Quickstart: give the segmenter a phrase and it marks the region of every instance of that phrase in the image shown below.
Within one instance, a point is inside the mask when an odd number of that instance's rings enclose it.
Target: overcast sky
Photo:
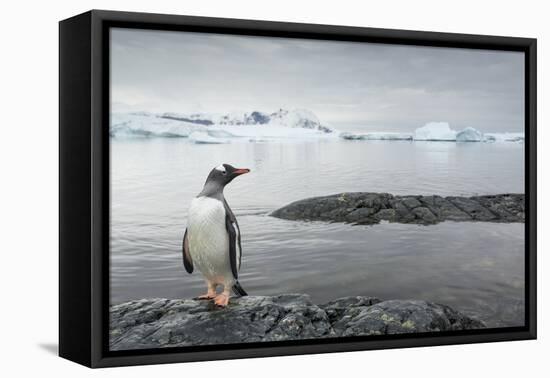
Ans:
[[[111,37],[112,48],[111,69],[112,111],[189,112],[275,111],[280,108],[303,108],[311,110],[324,122],[341,129],[399,131],[411,131],[429,121],[448,121],[455,130],[469,126],[486,131],[523,131],[524,107],[523,53],[476,50],[291,39],[126,29],[113,29]]]

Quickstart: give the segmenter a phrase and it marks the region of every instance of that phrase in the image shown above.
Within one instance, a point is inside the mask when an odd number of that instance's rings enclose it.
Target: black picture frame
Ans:
[[[478,35],[458,34],[305,24],[93,10],[60,22],[59,27],[59,214],[59,356],[90,367],[99,367],[226,359],[440,345],[535,339],[537,326],[536,305],[536,39]],[[525,248],[525,283],[526,323],[524,327],[402,335],[377,336],[285,342],[275,342],[112,352],[108,350],[109,250],[109,31],[113,27],[185,31],[346,41],[372,42],[390,44],[518,51],[525,53],[525,191],[526,195]]]

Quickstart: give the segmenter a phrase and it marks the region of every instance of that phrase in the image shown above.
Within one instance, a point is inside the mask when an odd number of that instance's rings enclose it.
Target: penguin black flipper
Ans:
[[[236,218],[224,198],[224,204],[226,215],[226,228],[229,238],[229,251],[230,263],[233,276],[236,281],[238,278],[238,272],[240,268],[241,262],[241,242],[240,229],[237,222]]]
[[[192,259],[189,250],[189,244],[187,234],[187,230],[186,228],[184,235],[182,246],[183,263],[186,270],[190,275],[192,273],[194,269]]]

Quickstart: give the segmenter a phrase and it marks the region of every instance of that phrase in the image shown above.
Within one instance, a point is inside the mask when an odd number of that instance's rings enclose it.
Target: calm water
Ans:
[[[182,267],[181,246],[190,201],[200,191],[209,170],[223,162],[252,169],[251,173],[238,178],[226,187],[226,198],[237,216],[243,236],[243,264],[239,280],[251,296],[293,292],[308,293],[316,304],[347,295],[367,295],[387,299],[405,298],[423,299],[446,304],[486,321],[491,326],[523,325],[524,259],[524,224],[464,223],[447,222],[431,226],[384,224],[372,226],[286,221],[267,216],[269,212],[298,199],[347,191],[377,191],[403,194],[473,195],[524,191],[523,161],[524,145],[512,143],[492,144],[476,143],[353,141],[299,141],[280,143],[246,143],[215,145],[196,145],[181,139],[143,139],[123,140],[111,139],[112,206],[111,243],[111,303],[146,297],[185,298],[201,294],[205,288],[199,272],[189,276]]]

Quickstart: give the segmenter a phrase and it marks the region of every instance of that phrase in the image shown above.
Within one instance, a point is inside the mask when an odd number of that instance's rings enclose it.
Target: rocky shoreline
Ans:
[[[445,197],[434,195],[425,196],[419,195],[398,196],[386,193],[351,192],[319,197],[310,198],[297,201],[283,207],[270,214],[274,217],[289,220],[299,220],[337,222],[369,225],[378,223],[382,221],[428,225],[446,221],[475,221],[509,223],[525,222],[525,194],[503,194],[465,197],[451,196]]]
[[[110,350],[120,350],[255,342],[310,339],[367,335],[378,335],[460,330],[485,328],[484,323],[469,317],[447,306],[419,300],[392,300],[384,301],[371,297],[345,297],[320,305],[313,304],[308,295],[301,294],[285,294],[274,296],[250,296],[231,299],[230,305],[223,309],[215,307],[212,302],[189,299],[143,299],[110,306]]]

